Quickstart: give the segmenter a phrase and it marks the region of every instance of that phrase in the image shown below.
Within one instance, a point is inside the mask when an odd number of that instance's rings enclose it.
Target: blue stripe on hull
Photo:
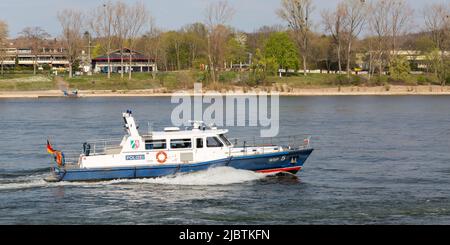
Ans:
[[[254,171],[257,171],[273,169],[279,169],[293,167],[302,167],[313,150],[301,150],[295,151],[268,154],[255,156],[251,156],[236,157],[231,160],[229,166],[238,169],[242,169]]]
[[[121,179],[152,178],[174,175],[178,173],[188,173],[206,170],[212,167],[227,166],[244,170],[256,171],[294,167],[302,167],[305,162],[313,150],[300,150],[298,151],[293,151],[260,155],[235,157],[208,162],[194,164],[176,165],[165,165],[148,167],[130,168],[100,169],[77,169],[64,171],[56,168],[55,174],[62,181],[95,181]],[[293,158],[297,160],[294,163]]]

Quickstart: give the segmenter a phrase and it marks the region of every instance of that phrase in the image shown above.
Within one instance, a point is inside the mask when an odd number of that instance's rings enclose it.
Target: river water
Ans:
[[[212,169],[205,172],[168,178],[126,181],[119,180],[95,183],[67,183],[47,184],[41,179],[48,174],[51,160],[45,149],[46,139],[50,137],[57,148],[80,150],[82,143],[89,139],[117,138],[123,134],[121,112],[132,109],[144,132],[149,120],[155,130],[170,125],[171,110],[177,105],[170,104],[170,98],[110,98],[78,99],[0,100],[0,224],[450,224],[450,97],[368,97],[282,97],[280,101],[281,135],[303,134],[313,136],[312,141],[315,151],[298,177],[270,177],[256,173],[225,168]],[[232,127],[230,137],[259,135],[259,129]]]

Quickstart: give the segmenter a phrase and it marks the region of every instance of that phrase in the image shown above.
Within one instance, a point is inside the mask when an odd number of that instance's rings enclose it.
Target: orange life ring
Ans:
[[[166,162],[168,157],[166,153],[163,151],[159,152],[158,152],[156,156],[156,158],[158,162],[158,163],[162,164]],[[161,155],[163,155],[163,159],[160,158]]]

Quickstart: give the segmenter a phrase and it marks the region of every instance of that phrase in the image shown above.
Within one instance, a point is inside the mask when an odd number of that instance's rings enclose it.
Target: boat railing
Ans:
[[[114,153],[118,154],[122,148],[120,145],[122,141],[122,139],[104,139],[100,140],[93,140],[87,141],[83,147],[83,153],[89,153],[90,156],[103,155]]]
[[[234,144],[234,148],[238,148],[243,155],[261,154],[286,151],[287,150],[302,150],[311,148],[311,137],[303,135],[295,135],[291,136],[282,136],[266,138],[255,138],[257,137],[249,138],[233,138],[229,141]]]
[[[66,165],[74,165],[79,163],[79,160],[82,153],[82,151],[64,151],[64,157]]]

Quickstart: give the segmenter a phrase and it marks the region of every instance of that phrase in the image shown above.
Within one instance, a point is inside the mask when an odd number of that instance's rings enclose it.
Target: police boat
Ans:
[[[310,146],[310,138],[302,138],[291,136],[277,140],[281,144],[274,144],[275,138],[262,138],[262,142],[243,141],[238,147],[238,140],[229,140],[226,136],[229,130],[208,126],[204,122],[196,121],[191,122],[191,126],[183,130],[176,127],[165,128],[163,132],[150,132],[145,135],[140,134],[134,118],[131,111],[127,111],[123,116],[126,133],[122,140],[115,141],[101,141],[84,143],[82,154],[77,154],[69,161],[61,151],[54,150],[50,143],[47,143],[49,153],[53,155],[57,164],[51,168],[51,175],[44,179],[48,182],[72,181],[98,181],[124,179],[155,178],[193,172],[202,171],[215,167],[230,167],[238,169],[270,174],[288,173],[295,174],[302,170],[305,162],[314,150]]]

